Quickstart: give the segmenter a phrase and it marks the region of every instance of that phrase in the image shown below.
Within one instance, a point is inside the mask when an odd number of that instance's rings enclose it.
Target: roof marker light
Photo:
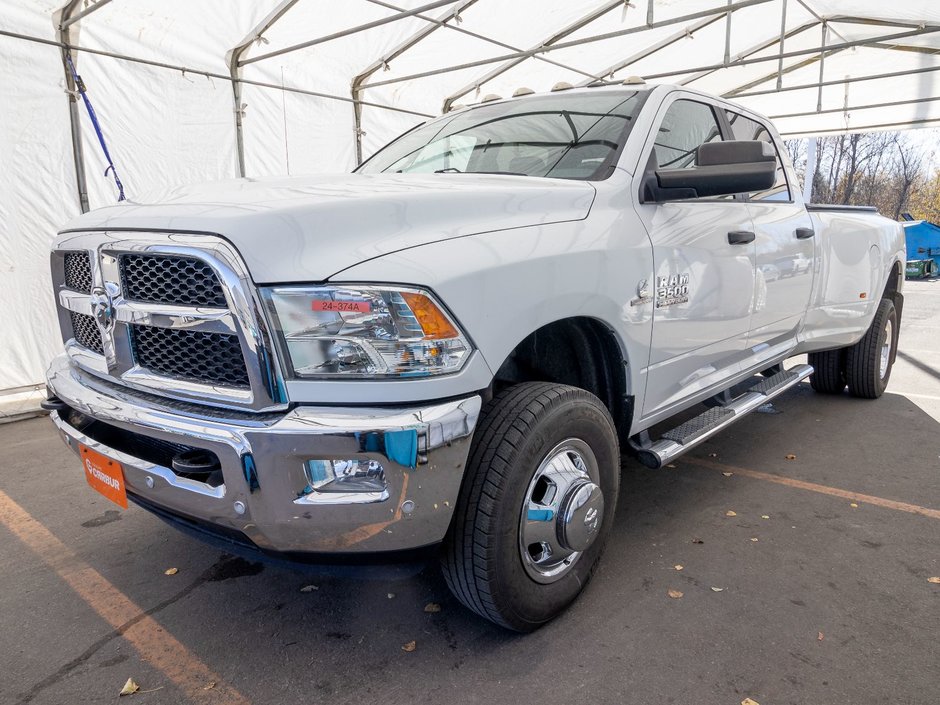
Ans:
[[[526,87],[519,87],[513,92],[512,97],[519,97],[534,94],[534,90],[530,88]]]
[[[560,81],[553,85],[551,89],[552,92],[568,90],[573,88],[573,85],[569,83],[564,81]]]

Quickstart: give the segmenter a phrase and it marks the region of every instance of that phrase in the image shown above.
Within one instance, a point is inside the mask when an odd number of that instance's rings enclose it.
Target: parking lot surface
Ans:
[[[434,565],[418,571],[354,576],[289,568],[231,557],[182,535],[137,507],[123,512],[87,487],[76,458],[60,442],[47,418],[0,425],[0,635],[0,703],[113,703],[129,677],[140,686],[129,702],[293,704],[308,703],[607,703],[737,705],[747,697],[763,705],[791,703],[932,705],[940,701],[940,585],[929,582],[940,570],[940,281],[908,283],[899,354],[887,395],[876,401],[815,395],[806,383],[777,399],[768,413],[753,414],[660,472],[647,470],[625,457],[618,522],[594,581],[565,615],[532,635],[512,635],[472,615],[451,598]]]

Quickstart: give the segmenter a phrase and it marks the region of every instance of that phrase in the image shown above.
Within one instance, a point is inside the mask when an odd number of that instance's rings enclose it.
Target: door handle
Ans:
[[[796,239],[806,239],[814,237],[815,233],[814,229],[803,227],[795,229]]]
[[[752,243],[756,237],[755,233],[751,231],[730,231],[728,234],[728,241],[731,245]]]

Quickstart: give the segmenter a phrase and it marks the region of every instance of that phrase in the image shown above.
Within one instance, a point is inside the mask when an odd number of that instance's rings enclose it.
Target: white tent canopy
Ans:
[[[154,199],[160,190],[191,182],[271,174],[346,171],[402,131],[456,104],[473,102],[490,93],[508,96],[520,85],[544,91],[560,80],[580,85],[640,75],[649,81],[678,83],[731,97],[773,118],[784,136],[940,126],[940,4],[929,0],[651,0],[217,0],[0,0],[0,297],[0,323],[6,340],[0,362],[0,390],[20,390],[40,382],[45,364],[60,346],[48,274],[48,246],[58,227],[81,210],[111,203],[117,198],[113,178],[103,175],[107,164],[62,59],[69,52],[86,86],[130,200]]]

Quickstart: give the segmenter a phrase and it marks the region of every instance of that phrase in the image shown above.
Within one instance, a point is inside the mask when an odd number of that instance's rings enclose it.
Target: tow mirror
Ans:
[[[658,202],[760,191],[771,188],[775,181],[776,155],[772,144],[762,141],[724,141],[701,144],[696,151],[696,163],[694,167],[670,169],[666,168],[647,170],[643,185],[643,202]]]

